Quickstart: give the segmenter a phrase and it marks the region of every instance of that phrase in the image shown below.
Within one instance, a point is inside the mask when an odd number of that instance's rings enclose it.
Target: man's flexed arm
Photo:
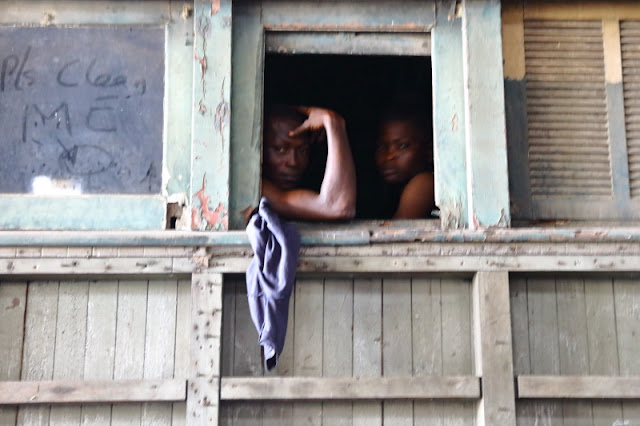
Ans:
[[[309,117],[298,127],[289,132],[289,137],[296,137],[306,132],[325,130],[327,138],[328,150],[326,166],[322,184],[319,192],[303,189],[282,190],[266,179],[263,183],[263,194],[271,201],[272,205],[277,212],[287,217],[295,219],[326,220],[351,219],[355,215],[356,193],[356,182],[355,169],[347,136],[345,123],[342,117],[330,110],[313,107],[299,107],[297,110]]]

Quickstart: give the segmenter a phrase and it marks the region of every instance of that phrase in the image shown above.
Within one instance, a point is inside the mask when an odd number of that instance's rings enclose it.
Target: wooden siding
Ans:
[[[186,320],[184,301],[189,299],[189,281],[174,279],[156,280],[59,280],[4,283],[0,284],[0,299],[3,310],[3,324],[2,347],[7,353],[2,363],[3,380],[41,381],[54,380],[143,380],[182,379],[184,388],[188,347],[177,345],[181,340]],[[103,405],[37,406],[5,407],[0,413],[2,424],[32,425],[39,424],[132,424],[184,424],[186,417],[183,403],[143,403]],[[75,396],[90,402],[90,396],[82,396],[83,392],[90,392],[88,387]],[[5,344],[24,340],[24,350],[17,344]],[[74,398],[70,391],[68,397]]]
[[[471,318],[471,292],[468,280],[450,278],[416,277],[400,279],[361,278],[299,279],[291,301],[287,342],[275,373],[266,373],[262,366],[256,332],[249,318],[244,277],[228,280],[224,292],[222,377],[260,376],[337,377],[418,377],[473,374]],[[437,422],[452,422],[456,424],[474,424],[476,402],[450,402],[406,401],[284,402],[271,401],[258,403],[224,402],[220,422],[226,424],[308,424],[430,424]]]
[[[602,277],[579,278],[574,276],[560,275],[540,277],[527,277],[519,275],[511,280],[514,369],[515,375],[560,376],[638,376],[640,372],[640,362],[637,357],[640,350],[639,340],[635,336],[640,330],[640,316],[637,312],[640,301],[640,287],[638,279]],[[518,425],[550,424],[591,424],[602,425],[623,424],[633,425],[640,421],[637,401],[604,400],[520,399],[517,405]],[[552,386],[551,380],[546,386],[547,398],[551,398]],[[591,392],[600,388],[592,387]],[[585,387],[581,392],[589,392]]]

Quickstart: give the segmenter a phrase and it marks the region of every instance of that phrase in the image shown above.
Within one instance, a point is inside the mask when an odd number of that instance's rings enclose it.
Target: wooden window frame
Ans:
[[[428,2],[408,0],[399,8],[396,2],[383,0],[353,3],[330,2],[308,5],[303,2],[245,0],[233,4],[233,48],[232,109],[230,157],[232,161],[230,176],[229,222],[232,229],[243,228],[242,212],[256,205],[260,195],[260,178],[263,70],[266,33],[282,38],[284,32],[320,33],[334,33],[346,32],[371,35],[402,33],[430,33],[433,93],[435,201],[440,211],[440,226],[445,229],[469,228],[474,229],[487,226],[510,226],[508,183],[504,128],[504,95],[502,91],[502,67],[500,17],[500,4],[486,0],[435,0]],[[414,229],[420,225],[410,224],[405,229]]]
[[[160,193],[151,195],[93,194],[54,196],[26,194],[0,194],[0,229],[97,230],[156,230],[165,228],[167,202],[185,203],[190,184],[189,180],[191,163],[190,130],[192,78],[191,49],[185,46],[190,38],[193,25],[191,17],[169,0],[156,0],[139,3],[124,2],[117,8],[113,8],[106,2],[96,5],[91,2],[62,2],[48,3],[11,1],[3,5],[3,12],[0,16],[0,26],[119,26],[160,27],[165,29],[164,52],[165,57],[162,144],[162,183]]]
[[[386,55],[431,56],[431,30],[435,22],[435,2],[421,2],[409,1],[406,8],[395,7],[392,1],[381,0],[367,4],[324,4],[312,7],[301,2],[269,1],[246,1],[233,4],[232,96],[231,148],[230,211],[230,228],[237,229],[244,227],[244,217],[239,213],[257,204],[260,196],[261,172],[263,88],[265,54],[270,53],[303,54]]]

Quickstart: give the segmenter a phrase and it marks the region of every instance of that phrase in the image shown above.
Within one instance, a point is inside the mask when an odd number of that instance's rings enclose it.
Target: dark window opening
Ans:
[[[415,108],[431,124],[432,116],[431,57],[373,56],[320,55],[290,55],[268,54],[265,63],[265,105],[280,104],[317,106],[333,109],[344,117],[356,167],[358,194],[356,219],[390,218],[395,208],[393,197],[386,188],[376,169],[374,158],[379,120],[382,113],[392,107]],[[323,177],[326,158],[326,146],[314,144],[311,163],[306,173],[304,187],[318,190]]]

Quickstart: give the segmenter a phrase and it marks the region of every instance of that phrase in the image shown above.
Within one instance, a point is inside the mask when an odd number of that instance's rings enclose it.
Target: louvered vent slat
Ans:
[[[627,144],[631,197],[635,198],[640,197],[640,21],[622,21],[620,29],[622,57],[623,79],[625,112]]]
[[[531,193],[533,197],[545,198],[551,196],[612,197],[612,190],[610,151],[608,137],[603,38],[601,23],[597,21],[551,21],[525,20],[524,24],[529,156]]]

